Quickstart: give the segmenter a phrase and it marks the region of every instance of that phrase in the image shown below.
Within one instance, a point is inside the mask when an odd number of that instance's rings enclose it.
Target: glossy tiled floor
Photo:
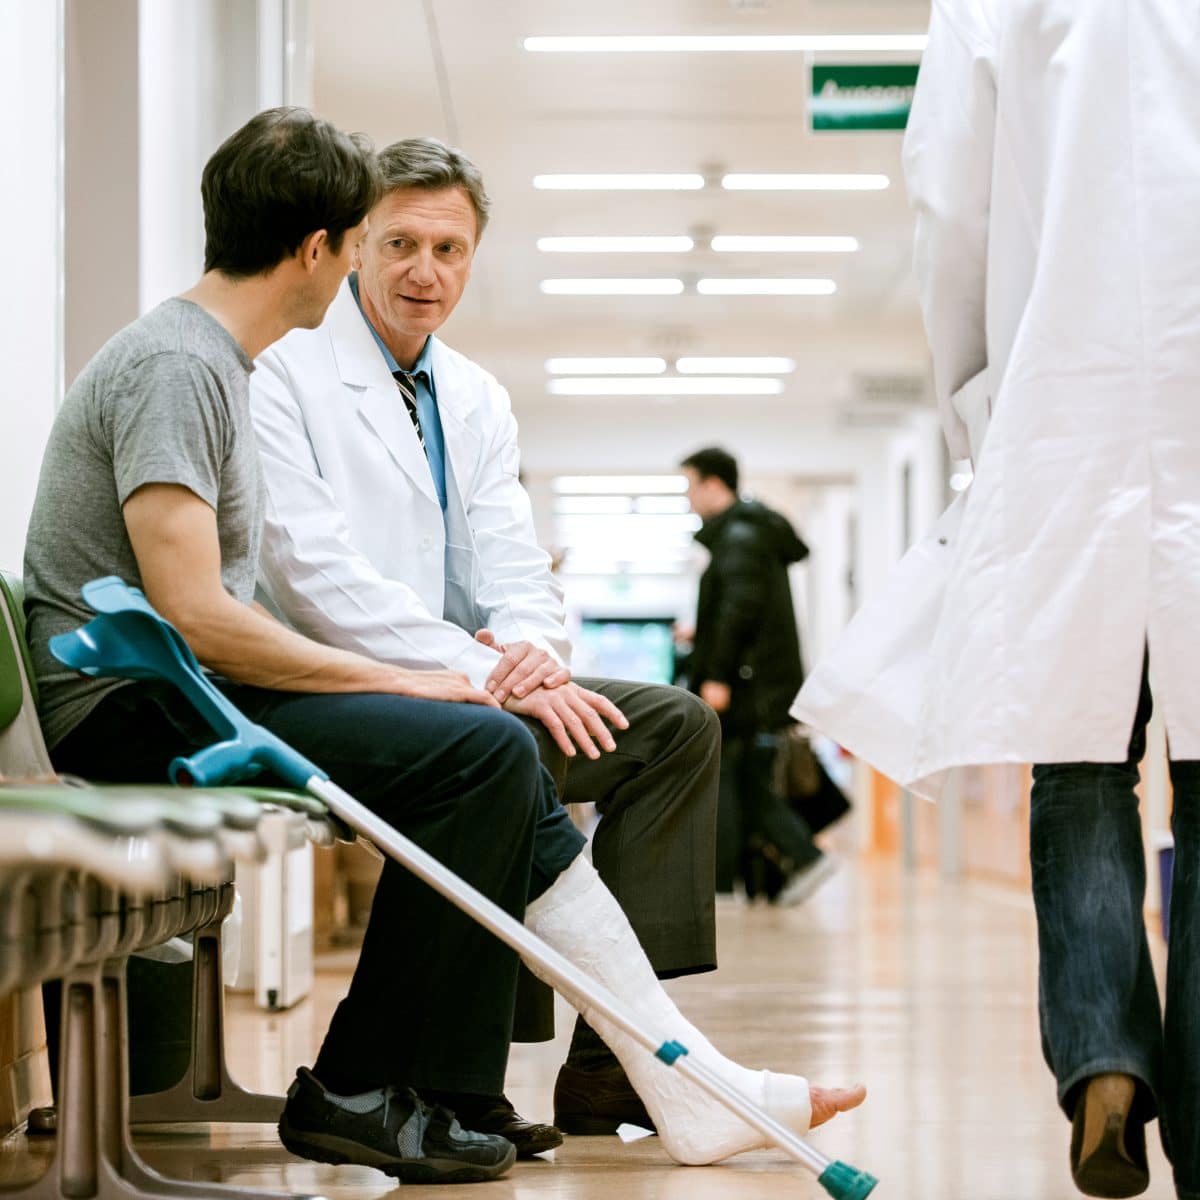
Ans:
[[[864,1108],[817,1133],[823,1151],[869,1169],[880,1177],[879,1200],[1066,1200],[1075,1195],[1065,1163],[1069,1128],[1055,1107],[1052,1083],[1041,1062],[1034,1005],[1036,964],[1032,909],[1019,893],[974,883],[947,885],[930,876],[904,877],[892,863],[847,868],[804,908],[780,911],[734,904],[719,909],[721,971],[670,985],[683,1007],[725,1049],[747,1063],[803,1072],[821,1082],[867,1081],[873,1092]],[[430,1192],[441,1200],[465,1196],[541,1200],[732,1200],[780,1197],[803,1200],[825,1194],[804,1172],[777,1153],[762,1151],[710,1169],[672,1167],[653,1139],[626,1146],[615,1139],[570,1139],[551,1159],[519,1164],[503,1182]],[[378,1196],[393,1189],[390,1180],[369,1169],[323,1167],[292,1159],[277,1143],[270,1128],[224,1126],[210,1135],[179,1129],[139,1141],[146,1158],[161,1171],[182,1178],[323,1194],[334,1200]],[[231,1004],[232,1060],[244,1083],[273,1090],[284,1087],[296,1062],[309,1061],[345,978],[337,968],[321,975],[315,997],[293,1012],[273,1017],[255,1012],[240,998]],[[515,1047],[508,1090],[520,1110],[532,1117],[549,1119],[551,1086],[564,1047]],[[1174,1194],[1155,1134],[1150,1200],[1166,1200]],[[30,1167],[22,1138],[4,1146],[9,1179]]]

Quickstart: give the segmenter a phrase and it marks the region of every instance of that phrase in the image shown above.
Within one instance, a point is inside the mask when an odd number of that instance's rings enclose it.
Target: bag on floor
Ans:
[[[851,806],[849,800],[829,775],[813,750],[809,739],[799,726],[790,726],[782,735],[776,766],[776,781],[779,792],[815,834],[829,827],[848,813]]]

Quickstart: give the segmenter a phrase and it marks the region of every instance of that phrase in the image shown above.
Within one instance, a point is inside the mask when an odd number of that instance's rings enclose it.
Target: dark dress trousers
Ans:
[[[695,696],[676,687],[594,678],[577,678],[578,685],[606,696],[631,722],[627,731],[614,731],[617,749],[594,760],[565,757],[540,721],[525,719],[565,804],[594,802],[600,815],[592,846],[593,864],[626,913],[657,974],[663,978],[709,971],[716,967],[714,900],[715,847],[721,728],[713,711]],[[548,1041],[554,1033],[552,992],[522,967],[513,1037],[518,1041]]]

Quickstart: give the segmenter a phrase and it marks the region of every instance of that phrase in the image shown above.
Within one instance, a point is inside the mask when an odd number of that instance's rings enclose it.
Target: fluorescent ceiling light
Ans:
[[[877,174],[750,173],[730,173],[722,177],[722,187],[728,190],[849,191],[874,191],[887,189],[891,183],[887,175]]]
[[[927,42],[926,34],[833,34],[829,35],[636,35],[532,36],[524,39],[524,49],[537,53],[652,52],[667,53],[694,52],[833,52],[923,51]]]
[[[832,236],[752,236],[718,235],[711,239],[711,250],[718,252],[829,253],[849,253],[859,250],[859,242],[855,237]]]
[[[651,495],[637,497],[635,504],[636,513],[650,515],[688,513],[691,507],[685,496],[656,496]]]
[[[665,376],[645,378],[570,378],[549,380],[547,388],[551,395],[576,396],[664,396],[731,395],[777,395],[784,390],[783,381],[772,378],[755,378],[721,377],[714,378]]]
[[[808,296],[831,295],[837,291],[837,284],[832,279],[810,278],[702,278],[697,283],[697,292],[706,295],[769,295],[773,296],[794,295]]]
[[[696,173],[577,173],[573,174],[543,174],[534,176],[533,183],[535,188],[547,190],[701,190],[705,185],[704,177]]]
[[[545,369],[549,374],[562,375],[597,375],[606,374],[629,375],[649,375],[665,372],[667,365],[666,360],[659,357],[559,357],[545,360]]]
[[[552,489],[556,494],[594,495],[617,494],[684,494],[687,489],[687,479],[682,474],[667,475],[582,475],[557,477],[552,482]]]
[[[631,534],[641,539],[678,540],[682,535],[700,529],[701,519],[690,511],[678,514],[658,514],[650,515],[626,514],[622,515],[592,514],[561,516],[556,521],[557,527],[566,534],[578,533],[590,536],[604,532],[620,535]]]
[[[542,280],[539,286],[542,292],[549,295],[679,295],[685,290],[682,280],[671,278],[565,278]]]
[[[537,239],[537,248],[544,252],[589,253],[666,253],[691,251],[694,246],[693,238],[686,236],[551,236]]]
[[[632,498],[627,496],[612,495],[610,496],[569,496],[559,498],[555,504],[555,512],[561,515],[627,515],[634,512],[634,504]]]
[[[708,357],[691,356],[678,358],[675,364],[676,370],[682,374],[788,374],[795,370],[796,364],[793,359],[784,357]]]

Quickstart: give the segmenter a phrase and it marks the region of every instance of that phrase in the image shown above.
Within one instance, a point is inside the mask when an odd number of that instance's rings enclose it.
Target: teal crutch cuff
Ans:
[[[150,606],[143,594],[116,577],[105,577],[83,585],[83,599],[97,615],[82,628],[50,638],[49,650],[61,662],[84,675],[142,680],[164,679],[178,687],[221,738],[220,742],[171,763],[170,776],[175,782],[203,786],[215,786],[250,777],[265,769],[293,787],[304,790],[311,778],[328,779],[327,774],[267,730],[247,719],[213,684],[203,672],[183,637]]]

